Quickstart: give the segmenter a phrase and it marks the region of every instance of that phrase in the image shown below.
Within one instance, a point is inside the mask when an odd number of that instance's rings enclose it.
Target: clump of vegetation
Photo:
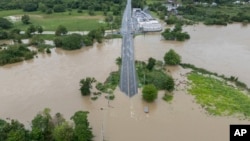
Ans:
[[[66,50],[72,50],[79,49],[81,48],[83,44],[83,40],[81,35],[77,34],[69,34],[71,35],[63,36],[62,39],[62,48]]]
[[[168,18],[164,21],[169,25],[173,25],[174,24],[179,25],[177,24],[184,25],[192,25],[195,23],[193,21],[187,20],[179,17],[179,18],[175,15],[172,15],[168,16]]]
[[[165,31],[160,34],[164,37],[165,40],[172,40],[183,41],[187,39],[190,39],[190,35],[186,32],[182,32],[182,25],[178,24],[176,25],[175,26],[173,30],[172,30],[169,28],[165,29]]]
[[[177,65],[181,63],[181,56],[178,54],[172,49],[171,49],[166,53],[165,54],[164,58],[165,64],[170,65]]]
[[[181,63],[180,65],[184,68],[191,68],[193,71],[198,72],[204,74],[213,75],[217,77],[221,78],[227,81],[229,81],[233,83],[239,88],[243,89],[244,90],[248,90],[246,91],[250,92],[250,88],[248,88],[246,84],[238,80],[238,78],[233,76],[227,77],[223,75],[218,75],[217,73],[211,72],[205,69],[201,68],[199,68],[191,64],[185,64]]]
[[[68,32],[67,28],[65,26],[61,25],[59,25],[56,30],[55,33],[56,36],[66,35]]]
[[[12,27],[13,27],[13,23],[8,20],[4,18],[0,17],[0,28],[4,29],[8,29]]]
[[[40,140],[53,141],[51,140],[60,141],[67,140],[67,141],[79,139],[82,139],[82,141],[90,141],[94,138],[93,133],[88,121],[88,112],[82,111],[77,111],[71,118],[72,121],[73,119],[74,127],[72,124],[65,120],[65,119],[61,113],[57,113],[53,116],[51,116],[50,111],[50,109],[46,108],[41,112],[34,117],[31,123],[31,129],[26,129],[24,125],[18,121],[17,120],[13,120],[7,121],[0,119],[0,140],[3,141],[29,141]]]
[[[98,82],[96,86],[96,89],[104,93],[112,93],[118,85],[120,80],[120,75],[119,71],[113,71],[115,72],[111,72],[109,76],[105,81],[106,82],[102,83]]]
[[[0,65],[3,65],[13,63],[19,62],[25,60],[32,59],[33,57],[36,53],[36,52],[29,50],[26,46],[22,45],[11,45],[13,46],[8,46],[7,49],[5,49],[1,51],[0,52]]]
[[[30,24],[30,19],[29,15],[26,15],[26,14],[22,16],[21,19],[23,24]]]
[[[92,87],[92,83],[96,82],[95,78],[86,77],[88,78],[80,80],[80,84],[81,88],[80,89],[81,93],[83,96],[90,95],[91,94],[91,90],[90,90]]]
[[[75,33],[73,34],[61,36],[61,30],[59,35],[59,33],[56,32],[56,34],[58,34],[58,37],[54,38],[54,40],[53,40],[56,47],[60,47],[67,50],[72,50],[79,49],[83,46],[89,46],[93,45],[94,41],[98,41],[96,42],[101,43],[104,37],[104,32],[105,32],[103,28],[97,28],[99,29],[92,30],[86,35],[75,34]]]
[[[248,118],[250,118],[250,100],[249,96],[245,94],[241,91],[233,86],[229,85],[224,81],[217,79],[213,77],[207,76],[194,72],[193,72],[188,75],[188,79],[192,82],[191,87],[188,91],[193,95],[195,95],[195,96],[197,103],[201,104],[210,114],[217,115],[229,116],[232,115],[238,115],[240,114]]]
[[[143,87],[142,94],[143,99],[147,101],[148,102],[153,102],[157,97],[158,90],[157,89],[154,85],[150,84],[148,85],[146,85]]]
[[[171,94],[167,92],[164,94],[163,100],[165,100],[167,102],[171,102],[173,99],[173,94]]]
[[[149,66],[150,62],[149,61],[147,65],[145,62],[140,61],[136,61],[136,67],[138,79],[139,86],[143,85],[152,84],[159,90],[163,90],[172,91],[174,88],[174,81],[172,77],[165,73],[162,67],[160,67],[157,69],[153,67],[153,68],[148,69],[147,66]],[[153,60],[155,59],[151,59],[149,60]],[[154,66],[156,66],[155,64]]]

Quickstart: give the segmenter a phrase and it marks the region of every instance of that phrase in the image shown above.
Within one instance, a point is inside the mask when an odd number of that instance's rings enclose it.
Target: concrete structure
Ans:
[[[161,31],[162,29],[162,25],[149,14],[143,11],[139,8],[134,8],[133,11],[133,20],[134,18],[136,28],[142,31],[147,32]]]

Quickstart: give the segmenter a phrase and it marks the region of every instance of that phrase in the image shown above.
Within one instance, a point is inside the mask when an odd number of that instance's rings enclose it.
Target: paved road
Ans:
[[[136,73],[135,68],[134,51],[133,32],[133,24],[131,14],[132,9],[131,6],[131,0],[127,0],[127,4],[124,12],[122,22],[121,33],[123,37],[122,44],[122,52],[121,54],[122,58],[122,62],[120,78],[120,88],[122,92],[123,92],[130,97],[134,96],[138,91]]]

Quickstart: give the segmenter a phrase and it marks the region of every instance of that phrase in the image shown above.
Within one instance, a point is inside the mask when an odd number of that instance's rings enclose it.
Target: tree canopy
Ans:
[[[165,64],[172,65],[177,65],[181,63],[181,56],[178,54],[172,49],[171,49],[165,54],[164,58]]]
[[[1,28],[4,29],[8,29],[12,27],[13,25],[13,23],[12,23],[8,20],[4,18],[0,17],[0,30]]]
[[[62,38],[62,48],[68,50],[80,49],[81,48],[83,44],[83,40],[81,35],[77,34],[70,34],[72,35],[67,35]]]
[[[88,121],[88,112],[81,111],[77,111],[71,118],[73,121],[73,123],[70,123],[64,119],[63,115],[59,113],[57,113],[53,116],[51,116],[50,111],[50,109],[46,108],[43,111],[38,113],[33,119],[31,123],[31,129],[26,129],[23,124],[16,120],[5,121],[5,120],[0,119],[0,140],[3,141],[92,141],[93,137],[94,137]]]
[[[148,102],[153,102],[157,97],[157,92],[158,94],[157,89],[153,84],[148,84],[150,85],[145,85],[143,88],[142,92],[143,96],[142,94],[144,100],[146,100]]]
[[[90,90],[92,87],[92,83],[96,82],[95,78],[86,77],[88,78],[80,80],[80,84],[81,88],[80,89],[81,93],[83,96],[88,95],[90,95],[91,91]]]

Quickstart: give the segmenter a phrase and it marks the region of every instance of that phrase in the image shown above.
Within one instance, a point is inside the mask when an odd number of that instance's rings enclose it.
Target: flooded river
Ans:
[[[0,118],[15,118],[28,125],[37,112],[47,107],[51,108],[53,112],[61,112],[68,120],[77,110],[85,110],[90,111],[89,118],[90,123],[96,136],[94,140],[98,141],[103,139],[111,141],[153,141],[151,140],[162,141],[225,141],[229,141],[229,124],[237,124],[250,123],[249,121],[226,117],[215,117],[207,115],[205,111],[198,105],[194,102],[194,98],[183,90],[183,86],[179,86],[174,92],[174,101],[170,104],[162,100],[163,93],[159,93],[158,99],[153,103],[149,104],[142,101],[141,92],[137,95],[130,99],[119,91],[118,87],[115,92],[116,99],[110,103],[110,107],[108,107],[108,103],[103,96],[96,101],[91,101],[89,97],[81,97],[79,89],[79,80],[88,76],[94,77],[99,81],[103,82],[110,72],[118,69],[115,64],[115,60],[121,53],[121,39],[114,39],[90,47],[75,51],[66,51],[59,49],[53,49],[51,55],[43,54],[39,54],[37,58],[24,62],[0,67]],[[161,40],[160,33],[153,33],[142,36],[137,36],[135,40],[135,49],[136,59],[141,60],[147,60],[150,56],[161,60],[166,52],[171,48],[175,49],[182,57],[183,62],[193,64],[221,74],[237,76],[250,87],[250,75],[246,75],[250,70],[250,66],[246,63],[250,61],[250,41],[248,38],[250,31],[250,27],[243,27],[239,24],[235,24],[225,27],[214,26],[206,27],[202,25],[190,26],[184,28],[191,36],[191,40],[180,43],[165,41]],[[174,77],[177,81],[185,79],[181,74],[185,74],[186,70],[177,67],[170,69]],[[145,114],[143,111],[143,106],[149,106],[149,113]],[[99,109],[104,107],[104,111]]]

